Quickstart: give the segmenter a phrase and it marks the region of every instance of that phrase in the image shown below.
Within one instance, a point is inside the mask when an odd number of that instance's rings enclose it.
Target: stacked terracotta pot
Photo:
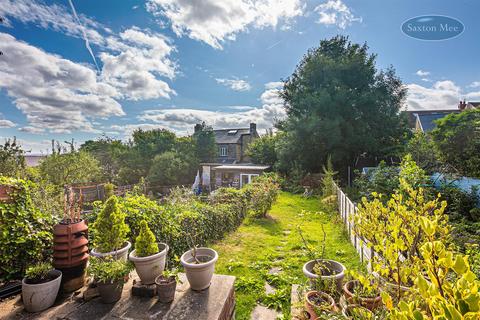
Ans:
[[[84,285],[85,277],[85,271],[89,256],[88,251],[88,227],[84,220],[73,221],[69,220],[65,220],[54,227],[54,255],[53,264],[55,268],[61,270],[63,274],[62,287],[64,291],[69,292],[77,290]]]

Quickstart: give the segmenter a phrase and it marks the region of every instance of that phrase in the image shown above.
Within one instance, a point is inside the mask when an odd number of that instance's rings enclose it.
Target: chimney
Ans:
[[[256,131],[256,123],[250,123],[250,134],[254,134]]]
[[[458,109],[463,111],[463,109],[464,111],[467,105],[465,98],[462,102],[461,99],[458,106]]]
[[[202,125],[200,124],[195,124],[194,129],[194,133],[197,133],[201,131],[202,129]]]

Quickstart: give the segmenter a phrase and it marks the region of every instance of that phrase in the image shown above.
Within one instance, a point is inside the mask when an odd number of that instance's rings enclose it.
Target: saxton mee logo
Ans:
[[[437,15],[427,15],[423,16],[419,16],[408,20],[403,23],[401,28],[403,33],[413,38],[424,40],[436,41],[450,39],[459,36],[465,29],[464,25],[458,20],[452,17]]]

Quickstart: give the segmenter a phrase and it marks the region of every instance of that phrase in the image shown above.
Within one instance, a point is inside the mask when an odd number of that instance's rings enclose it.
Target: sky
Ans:
[[[348,35],[353,42],[368,44],[372,53],[376,53],[378,69],[393,66],[409,91],[405,105],[406,109],[455,109],[459,100],[480,101],[480,65],[478,57],[480,51],[478,14],[480,2],[473,0],[311,0],[121,0],[60,0],[54,1],[0,0],[0,52],[0,135],[0,141],[15,136],[25,149],[34,153],[48,153],[52,138],[62,142],[73,138],[78,146],[84,141],[106,135],[110,137],[127,140],[135,129],[167,128],[181,135],[191,134],[195,123],[204,121],[215,128],[248,127],[249,122],[256,122],[261,134],[285,114],[278,90],[308,49],[317,46],[321,40],[340,34]],[[410,18],[429,14],[447,15],[462,22],[466,29],[459,37],[443,41],[422,41],[407,36],[401,32],[401,24]]]

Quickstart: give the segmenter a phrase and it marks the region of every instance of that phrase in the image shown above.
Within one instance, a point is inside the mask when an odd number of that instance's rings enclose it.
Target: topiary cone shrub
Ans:
[[[146,220],[142,220],[140,226],[140,232],[137,238],[135,244],[136,255],[139,257],[146,257],[158,253],[158,247],[155,236],[148,226]]]
[[[111,196],[106,202],[93,225],[93,228],[95,232],[94,245],[97,251],[104,253],[115,251],[121,249],[127,242],[127,235],[129,231],[129,227],[125,222],[125,215],[119,208],[116,196]]]

